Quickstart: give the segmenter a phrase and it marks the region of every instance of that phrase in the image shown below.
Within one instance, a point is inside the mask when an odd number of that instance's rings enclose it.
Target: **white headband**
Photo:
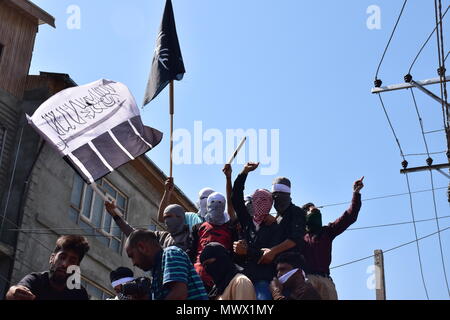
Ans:
[[[279,281],[283,284],[296,272],[301,269],[296,268],[292,270],[283,275],[284,276],[279,277]],[[306,277],[306,276],[303,270],[301,270],[304,278]]]
[[[119,285],[121,285],[130,281],[131,281],[135,279],[132,277],[126,277],[124,278],[119,279],[115,281],[114,281],[111,283],[113,288],[114,288]]]
[[[291,188],[283,184],[273,184],[272,187],[272,192],[280,192],[291,193]]]

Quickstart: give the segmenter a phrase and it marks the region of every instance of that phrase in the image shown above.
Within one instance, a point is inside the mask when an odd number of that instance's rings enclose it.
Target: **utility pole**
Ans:
[[[405,174],[412,172],[431,170],[435,170],[450,179],[450,175],[443,172],[442,168],[449,168],[450,158],[450,105],[448,102],[447,84],[449,78],[446,74],[445,62],[449,54],[445,55],[444,45],[443,24],[443,18],[446,12],[442,14],[442,0],[434,0],[435,8],[436,27],[425,43],[425,45],[436,31],[439,66],[437,70],[439,78],[432,79],[421,81],[415,81],[409,72],[404,78],[405,84],[391,85],[386,87],[382,87],[382,81],[376,77],[374,82],[375,86],[371,93],[379,94],[383,92],[403,89],[416,88],[436,101],[442,106],[443,112],[444,127],[447,143],[447,150],[446,154],[447,158],[447,162],[433,166],[433,160],[430,156],[426,160],[427,166],[412,168],[408,168],[408,163],[405,159],[402,163],[403,169],[400,173]],[[440,97],[424,87],[432,84],[439,84],[441,93]],[[450,203],[450,184],[449,182],[448,193],[448,200]],[[418,56],[417,56],[413,63],[414,64]],[[423,50],[423,46],[419,53]],[[410,70],[411,72],[412,64]]]
[[[375,250],[374,253],[375,274],[376,284],[376,300],[386,300],[385,280],[384,267],[384,262],[383,251],[381,250]]]
[[[381,80],[375,80],[375,88],[371,89],[373,94],[380,94],[384,92],[416,88],[440,104],[443,104],[449,111],[449,104],[444,101],[439,97],[424,87],[431,85],[444,83],[450,81],[450,76],[430,79],[419,81],[415,81],[412,76],[409,74],[404,77],[405,83],[391,85],[383,87]],[[433,159],[429,158],[426,160],[427,166],[408,168],[408,161],[403,161],[402,163],[403,169],[399,172],[403,174],[414,172],[430,170],[435,170],[450,179],[450,176],[441,169],[450,168],[450,132],[446,127],[447,149],[447,162],[439,164],[433,165]],[[445,120],[446,122],[450,117],[448,114]],[[450,194],[449,196],[449,203],[450,201]]]

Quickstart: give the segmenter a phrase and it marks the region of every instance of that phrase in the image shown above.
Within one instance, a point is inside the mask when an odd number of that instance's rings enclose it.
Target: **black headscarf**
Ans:
[[[219,243],[215,242],[211,242],[204,248],[200,256],[200,262],[202,263],[207,260],[213,258],[217,259],[213,263],[207,264],[204,268],[207,273],[211,276],[214,282],[214,286],[209,294],[210,297],[216,297],[221,295],[235,276],[240,271],[238,266],[233,263],[232,259],[228,250]]]

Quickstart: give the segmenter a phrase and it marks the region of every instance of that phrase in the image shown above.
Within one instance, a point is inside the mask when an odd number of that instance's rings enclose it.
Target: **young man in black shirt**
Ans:
[[[85,254],[89,249],[89,245],[85,237],[73,235],[69,235],[58,238],[55,249],[50,258],[49,262],[50,266],[49,271],[38,273],[31,273],[24,277],[17,285],[10,288],[6,296],[6,300],[89,300],[88,295],[85,289],[80,284],[79,289],[73,283],[68,288],[69,277],[68,268],[71,266],[79,266]]]
[[[261,189],[257,189],[253,194],[250,201],[245,202],[244,197],[245,182],[249,173],[254,171],[258,168],[259,163],[248,162],[241,173],[237,177],[232,188],[231,200],[239,221],[242,230],[241,234],[244,239],[234,242],[233,248],[235,253],[239,258],[238,262],[244,269],[243,273],[254,283],[257,300],[272,300],[272,296],[268,286],[276,274],[275,264],[257,264],[264,252],[262,249],[275,247],[283,241],[282,235],[282,231],[275,219],[270,213],[273,204],[272,195],[269,190]]]
[[[263,264],[271,264],[280,253],[289,251],[301,253],[304,247],[305,221],[305,213],[303,210],[292,203],[291,194],[291,184],[290,180],[284,177],[279,177],[274,180],[272,186],[272,194],[274,202],[274,206],[277,212],[277,219],[283,241],[274,247],[262,249],[264,253],[259,262]]]

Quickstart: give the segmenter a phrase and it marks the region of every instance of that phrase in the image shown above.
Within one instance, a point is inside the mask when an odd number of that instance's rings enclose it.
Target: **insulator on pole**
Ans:
[[[382,83],[383,82],[379,79],[375,79],[374,84],[376,88],[377,88],[381,87]]]
[[[408,166],[408,161],[404,160],[405,161],[401,161],[403,162],[401,163],[403,168],[406,169]]]
[[[408,74],[404,76],[404,79],[406,83],[410,83],[412,80],[412,75],[410,74]]]

